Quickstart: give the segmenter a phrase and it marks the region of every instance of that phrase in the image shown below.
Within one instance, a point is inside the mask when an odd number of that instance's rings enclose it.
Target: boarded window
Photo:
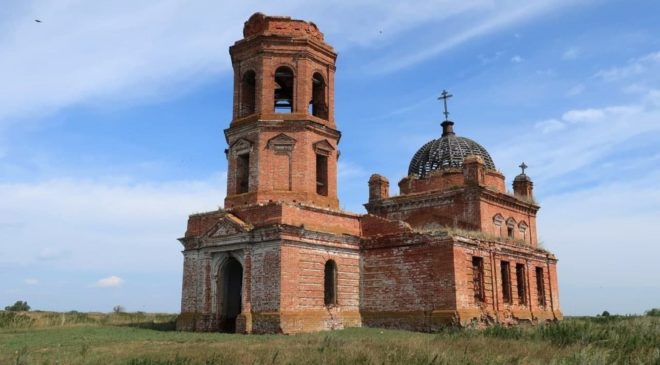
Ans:
[[[501,261],[501,271],[502,291],[503,299],[504,303],[511,303],[512,301],[511,291],[510,270],[510,263],[506,261]]]
[[[481,303],[485,301],[484,286],[484,275],[483,258],[474,256],[472,259],[473,281],[474,289],[474,297],[476,303]]]
[[[292,70],[287,67],[279,67],[275,73],[274,107],[274,113],[293,113],[294,82],[294,75]]]
[[[309,108],[310,108],[309,112],[313,115],[323,119],[328,119],[328,110],[326,102],[326,85],[321,74],[315,73],[312,79],[312,98],[310,102]]]
[[[236,171],[236,185],[237,193],[240,194],[245,193],[249,191],[249,169],[250,161],[249,154],[245,153],[237,156],[236,163],[237,164]]]
[[[335,305],[337,304],[337,268],[336,264],[333,260],[329,260],[325,263],[324,276],[324,303],[326,306]]]
[[[536,283],[537,291],[538,305],[541,306],[545,306],[546,304],[545,291],[543,268],[539,267],[536,267]]]
[[[240,98],[240,106],[239,113],[241,117],[247,116],[255,112],[256,100],[256,77],[254,71],[247,71],[244,75],[241,81]]]
[[[518,224],[518,226],[519,232],[522,240],[525,241],[527,241],[527,236],[528,224],[527,226],[526,222],[523,221]]]
[[[509,239],[513,239],[514,237],[514,230],[516,222],[515,221],[513,218],[509,218],[506,222],[507,230],[507,235]]]
[[[517,291],[519,304],[526,305],[526,291],[525,272],[525,268],[524,264],[516,264],[516,275]]]
[[[328,156],[320,154],[316,154],[316,188],[317,194],[325,196],[329,195],[328,194]]]

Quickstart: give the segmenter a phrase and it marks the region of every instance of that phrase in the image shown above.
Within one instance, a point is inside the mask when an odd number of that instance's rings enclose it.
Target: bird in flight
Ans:
[[[39,23],[43,22],[41,20],[37,19],[35,19],[35,22]]]

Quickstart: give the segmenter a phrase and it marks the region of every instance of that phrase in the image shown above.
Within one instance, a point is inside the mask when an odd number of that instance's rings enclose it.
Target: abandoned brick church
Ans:
[[[176,324],[179,330],[238,332],[243,333],[291,333],[365,326],[431,331],[447,325],[514,324],[523,321],[536,322],[562,319],[558,299],[556,257],[538,246],[536,223],[537,206],[532,195],[533,181],[523,172],[513,180],[513,194],[506,191],[505,180],[484,148],[472,140],[457,136],[449,119],[442,123],[442,136],[425,144],[412,158],[407,176],[399,182],[399,195],[390,196],[388,179],[375,173],[368,181],[367,214],[355,214],[340,210],[337,195],[337,165],[340,135],[335,123],[334,96],[335,53],[314,23],[256,13],[244,24],[244,37],[229,48],[234,71],[233,118],[225,132],[228,164],[227,195],[222,210],[190,215],[185,235],[182,239],[184,260],[181,314]]]

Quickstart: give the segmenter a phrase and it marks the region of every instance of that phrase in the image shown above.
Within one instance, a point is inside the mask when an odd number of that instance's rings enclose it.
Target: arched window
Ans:
[[[324,119],[328,119],[328,110],[326,100],[326,84],[321,74],[317,72],[318,73],[314,73],[312,80],[312,98],[309,105],[309,112],[314,116]]]
[[[329,260],[325,263],[324,276],[324,303],[326,306],[337,305],[337,268],[336,264],[333,260]]]
[[[513,239],[514,237],[514,230],[516,223],[514,219],[513,218],[509,218],[506,222],[507,230],[507,236],[509,239]]]
[[[277,69],[275,73],[274,107],[274,113],[293,113],[294,82],[294,75],[292,70],[288,67],[282,66]]]
[[[503,224],[504,220],[504,218],[501,214],[497,213],[493,218],[493,224],[498,227],[499,227]]]
[[[256,75],[254,71],[250,70],[245,73],[242,78],[241,82],[239,115],[242,117],[247,116],[255,112],[256,102]]]

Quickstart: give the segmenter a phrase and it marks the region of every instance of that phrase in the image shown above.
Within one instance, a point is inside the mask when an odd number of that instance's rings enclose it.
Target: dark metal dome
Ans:
[[[482,157],[486,169],[496,170],[493,160],[486,149],[473,140],[463,137],[456,136],[453,130],[453,122],[446,121],[442,123],[443,129],[443,134],[441,138],[433,140],[427,143],[418,150],[413,157],[409,166],[408,175],[414,175],[423,177],[436,170],[456,168],[462,168],[464,158],[469,155],[476,155]]]

